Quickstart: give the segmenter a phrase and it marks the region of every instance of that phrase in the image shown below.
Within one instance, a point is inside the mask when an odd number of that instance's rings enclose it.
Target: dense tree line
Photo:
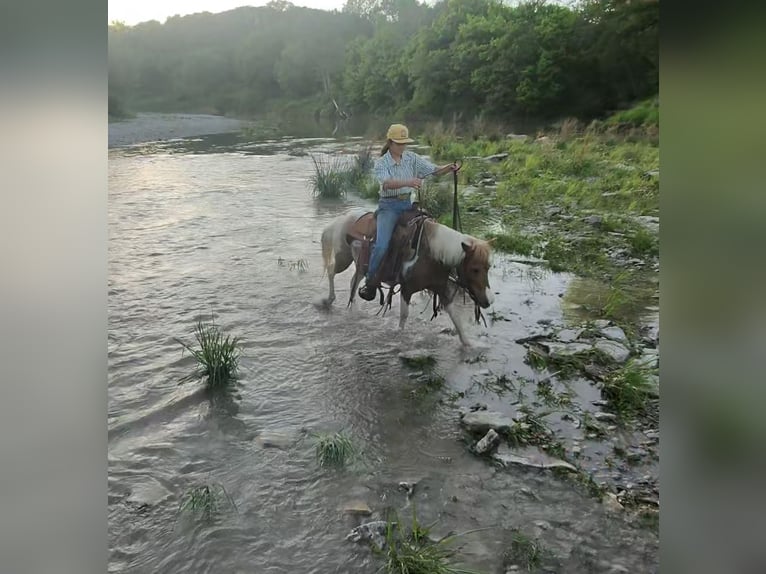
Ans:
[[[344,110],[355,114],[380,113],[419,117],[497,118],[527,116],[545,118],[568,116],[596,117],[658,93],[659,0],[584,0],[569,6],[537,0],[511,4],[493,0],[443,0],[431,6],[412,0],[348,0],[343,10],[331,12],[297,7],[283,0],[275,0],[264,7],[244,7],[219,14],[206,13],[168,18],[164,24],[149,22],[130,27],[115,23],[109,26],[109,95],[127,108],[140,111],[211,111],[235,114],[255,114],[284,103],[329,104],[334,98]]]

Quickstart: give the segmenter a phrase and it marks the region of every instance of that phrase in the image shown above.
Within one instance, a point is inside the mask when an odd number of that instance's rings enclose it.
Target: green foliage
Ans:
[[[311,158],[314,165],[314,172],[309,179],[309,183],[314,197],[326,199],[340,198],[345,196],[353,184],[353,171],[349,169],[347,161],[342,157],[334,156],[330,158],[317,157],[311,154]]]
[[[339,13],[274,3],[260,7],[243,7],[218,14],[203,13],[129,26],[117,23],[108,26],[109,92],[131,108],[149,111],[201,111],[236,114],[261,114],[281,102],[312,97],[329,105],[333,97],[343,109],[362,112],[459,120],[528,117],[547,119],[566,117],[599,117],[637,101],[644,102],[634,110],[613,118],[617,124],[658,125],[657,107],[648,98],[658,93],[659,3],[588,0],[570,6],[533,0],[510,4],[491,0],[447,0],[430,5],[412,0],[352,0]]]
[[[659,99],[657,97],[644,100],[629,109],[623,110],[612,115],[605,122],[611,125],[627,125],[636,127],[655,126],[659,126]]]
[[[207,324],[200,320],[197,324],[195,330],[195,336],[200,348],[195,349],[182,342],[178,341],[198,361],[198,371],[196,376],[206,377],[208,386],[212,388],[223,387],[236,378],[240,354],[239,339],[228,335],[224,337],[217,326],[213,323]]]
[[[454,549],[449,547],[449,543],[459,536],[468,534],[468,532],[457,535],[449,535],[437,541],[432,540],[430,533],[430,528],[419,523],[413,506],[412,524],[408,530],[404,528],[400,520],[389,521],[385,541],[385,549],[374,548],[375,552],[383,557],[385,561],[384,565],[385,571],[389,574],[477,574],[473,571],[450,565],[456,554]]]
[[[316,444],[315,448],[317,460],[320,466],[325,467],[332,467],[339,468],[345,466],[356,455],[356,450],[350,437],[341,432],[314,435]]]
[[[612,409],[622,417],[626,418],[643,414],[646,410],[647,401],[651,396],[653,387],[649,379],[650,371],[634,361],[631,361],[621,369],[611,374],[605,382],[602,391],[603,396],[609,403]]]
[[[504,555],[504,563],[507,565],[517,565],[523,569],[529,571],[541,565],[543,559],[547,554],[544,548],[539,542],[528,537],[518,530],[514,530],[511,541],[511,545]]]
[[[210,520],[222,510],[226,503],[236,510],[236,505],[233,499],[229,496],[222,484],[203,484],[192,488],[187,491],[182,498],[179,505],[179,513],[184,513],[199,516],[206,520]]]

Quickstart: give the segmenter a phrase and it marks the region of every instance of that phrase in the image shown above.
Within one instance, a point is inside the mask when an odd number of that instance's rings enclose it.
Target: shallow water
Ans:
[[[353,196],[337,202],[314,201],[306,184],[314,166],[306,153],[352,150],[359,140],[275,138],[269,141],[248,141],[236,133],[112,149],[109,158],[109,510],[110,572],[375,572],[381,564],[365,546],[344,540],[360,519],[343,514],[343,504],[364,500],[378,519],[391,509],[408,518],[414,504],[422,524],[437,520],[436,533],[493,527],[462,538],[460,555],[466,565],[484,572],[502,572],[503,552],[509,548],[513,528],[539,539],[557,558],[559,572],[608,572],[617,563],[634,573],[657,570],[657,535],[608,512],[584,491],[549,473],[519,469],[499,470],[469,452],[458,422],[457,407],[481,400],[492,409],[514,412],[513,398],[482,389],[481,380],[489,374],[541,378],[524,363],[525,348],[513,341],[544,330],[539,322],[563,323],[561,300],[570,278],[498,257],[490,278],[497,297],[487,327],[471,324],[470,335],[483,349],[463,352],[445,314],[431,321],[431,302],[416,295],[405,332],[398,331],[398,303],[386,316],[376,316],[377,304],[360,301],[347,310],[349,271],[337,278],[338,301],[329,313],[314,306],[327,293],[319,245],[321,230],[336,215],[353,206],[373,204]],[[231,397],[210,396],[198,381],[181,382],[195,366],[176,339],[192,343],[195,322],[212,316],[225,333],[240,337],[244,347],[237,392]],[[226,512],[211,524],[176,516],[179,503],[186,490],[200,483],[221,483],[236,503],[238,511]],[[310,433],[341,429],[353,434],[363,452],[359,465],[344,471],[321,470],[316,463]],[[397,352],[412,349],[432,350],[447,385],[440,391],[420,394],[411,370],[400,363]],[[586,381],[573,382],[573,393],[584,405],[599,393]],[[265,448],[257,437],[273,432],[288,437],[284,448]],[[419,481],[411,501],[396,486],[403,480]],[[467,395],[459,401],[438,400],[462,390]],[[565,435],[574,432],[556,419],[551,421]],[[467,304],[463,310],[468,323],[473,311]],[[306,272],[294,263],[307,262]]]

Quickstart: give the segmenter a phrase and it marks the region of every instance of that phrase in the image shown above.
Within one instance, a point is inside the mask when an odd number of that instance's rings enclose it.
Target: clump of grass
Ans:
[[[648,377],[649,371],[634,361],[630,361],[621,369],[609,375],[604,382],[602,394],[616,414],[622,418],[627,418],[645,413],[647,402],[651,396],[652,386]]]
[[[535,242],[529,237],[519,233],[513,232],[508,232],[504,233],[491,233],[486,236],[488,240],[493,240],[493,247],[498,250],[510,253],[514,253],[525,256],[531,255],[535,249]]]
[[[401,520],[389,521],[385,541],[385,550],[374,548],[376,552],[384,557],[384,569],[389,574],[478,574],[473,571],[455,566],[451,564],[457,552],[448,546],[450,541],[469,533],[451,534],[437,541],[432,540],[430,536],[430,527],[423,526],[418,522],[413,506],[413,515],[412,524],[408,533],[402,525]]]
[[[540,566],[547,553],[543,546],[537,541],[530,538],[518,530],[514,530],[511,541],[511,547],[504,553],[504,562],[505,566],[516,565],[527,571]]]
[[[649,231],[643,228],[639,228],[627,238],[634,256],[639,257],[656,256],[659,252],[659,248],[657,239],[655,235]]]
[[[182,498],[179,504],[179,513],[185,513],[203,517],[206,521],[210,519],[220,512],[227,503],[236,510],[238,510],[234,501],[222,485],[217,483],[199,485],[188,490]]]
[[[308,269],[308,262],[303,258],[293,261],[289,261],[279,257],[277,261],[279,267],[283,267],[287,266],[291,271],[296,270],[300,272],[306,272]]]
[[[208,324],[199,319],[195,331],[195,336],[200,349],[193,348],[182,341],[177,340],[198,361],[198,372],[188,378],[206,377],[208,387],[215,388],[225,386],[236,378],[240,354],[239,339],[228,335],[224,336],[216,325],[212,322]]]
[[[428,368],[432,367],[436,364],[436,360],[434,356],[430,355],[424,355],[408,356],[404,355],[400,357],[403,362],[409,367],[414,368]]]
[[[314,197],[326,199],[335,199],[345,197],[349,188],[352,183],[352,171],[348,169],[347,162],[342,157],[334,157],[331,159],[324,159],[311,155],[312,161],[314,165],[314,173],[310,176],[309,181],[312,191]]]
[[[344,466],[353,459],[356,454],[356,449],[351,439],[344,432],[317,434],[315,437],[316,444],[315,448],[317,460],[320,466],[325,467],[332,467],[339,468]]]
[[[531,344],[528,349],[524,361],[531,367],[536,370],[548,369],[555,372],[562,379],[570,378],[578,374],[586,374],[586,366],[593,364],[605,367],[611,367],[614,363],[613,359],[607,354],[599,349],[594,348],[570,355],[553,355],[546,353],[539,345]]]

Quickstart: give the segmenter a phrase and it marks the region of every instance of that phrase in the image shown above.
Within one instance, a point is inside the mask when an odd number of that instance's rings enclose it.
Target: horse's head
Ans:
[[[465,254],[459,266],[459,277],[463,287],[467,289],[472,299],[483,308],[488,308],[493,302],[494,298],[490,288],[488,274],[490,266],[490,242],[472,238],[470,242],[462,242],[462,247]]]

